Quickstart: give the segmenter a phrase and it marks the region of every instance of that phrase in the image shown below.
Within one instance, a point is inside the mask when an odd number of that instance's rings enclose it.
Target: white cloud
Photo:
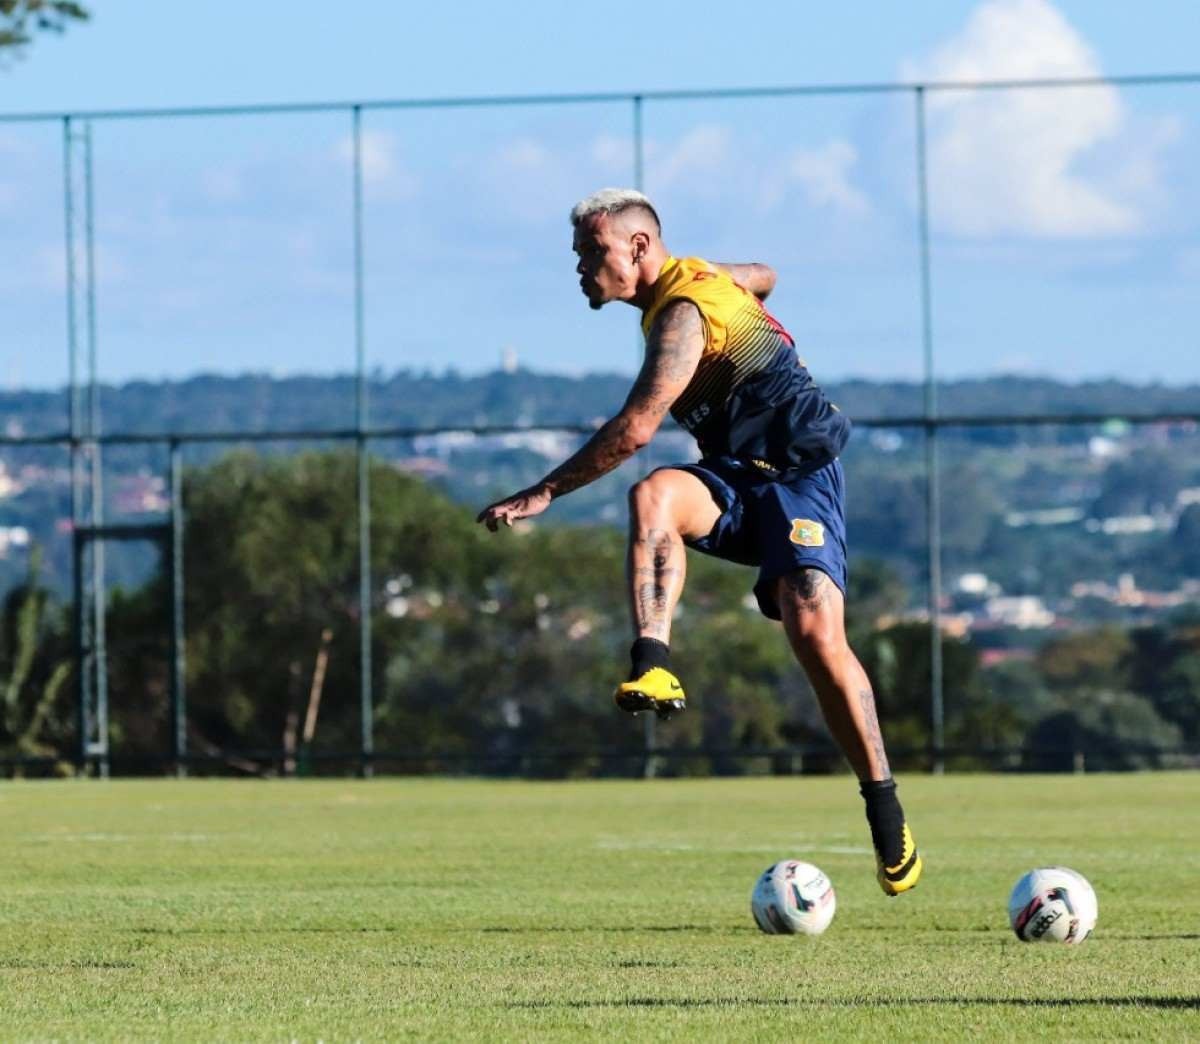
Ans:
[[[731,127],[713,124],[694,127],[672,143],[649,141],[646,146],[648,181],[652,193],[678,188],[700,198],[733,197],[765,214],[778,208],[796,188],[810,207],[858,216],[870,210],[867,198],[852,184],[852,174],[859,158],[857,148],[842,139],[834,139],[812,147],[794,149],[784,155],[773,148],[758,156],[759,143],[739,137]]]
[[[820,208],[826,207],[855,215],[866,213],[869,208],[865,196],[851,184],[850,173],[858,158],[857,150],[848,142],[836,140],[816,149],[797,149],[789,156],[785,173],[801,185],[810,204]]]
[[[238,202],[245,197],[245,187],[242,172],[233,166],[212,167],[201,174],[201,187],[205,198],[211,202],[220,204]]]
[[[701,125],[685,133],[674,146],[665,149],[653,141],[646,144],[648,183],[656,189],[669,188],[682,179],[694,179],[698,185],[712,180],[715,173],[724,169],[733,153],[733,141],[729,128],[718,125]]]
[[[0,130],[0,154],[10,159],[21,159],[26,160],[31,158],[35,155],[35,151],[28,141],[14,133],[4,130]]]
[[[1140,134],[1136,153],[1121,148],[1118,161],[1100,173],[1089,174],[1080,167],[1098,148],[1119,146],[1131,134],[1129,117],[1118,90],[1109,86],[992,91],[934,91],[928,95],[929,163],[935,220],[953,233],[965,235],[1020,234],[1043,237],[1090,237],[1136,233],[1144,227],[1147,212],[1163,194],[1159,154],[1171,137],[1168,125],[1150,135]],[[939,47],[927,60],[904,66],[904,79],[943,81],[1084,77],[1101,76],[1098,59],[1083,38],[1048,0],[989,0],[976,8],[962,31]]]
[[[49,291],[60,291],[66,286],[66,249],[62,243],[46,243],[36,249],[33,254],[34,262],[29,268],[23,280],[18,280],[18,285]],[[95,282],[96,288],[113,288],[121,285],[127,278],[128,268],[117,254],[102,244],[96,242],[94,246]],[[77,244],[75,252],[75,274],[78,290],[82,292],[86,275],[86,256],[83,244]]]
[[[523,138],[508,143],[501,148],[497,158],[509,170],[526,174],[536,174],[550,165],[553,159],[551,152],[545,145],[533,139]]]
[[[606,171],[627,179],[632,177],[634,153],[630,138],[604,134],[594,139],[589,150],[592,162]]]
[[[390,196],[408,196],[414,193],[417,187],[416,178],[404,167],[397,154],[395,135],[389,132],[366,130],[360,136],[362,175],[364,185],[385,189]],[[335,148],[335,156],[341,163],[352,164],[354,155],[354,141],[350,135],[339,140]]]
[[[1200,281],[1200,248],[1187,247],[1178,251],[1175,258],[1175,266],[1178,273],[1184,280],[1193,281]]]

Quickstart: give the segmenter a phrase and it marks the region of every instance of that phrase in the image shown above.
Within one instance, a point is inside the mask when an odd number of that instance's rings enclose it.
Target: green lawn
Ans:
[[[78,782],[0,784],[0,1040],[262,1040],[529,1039],[750,1040],[1102,1037],[1200,1038],[1200,777],[1193,773],[1119,776],[905,778],[900,788],[927,866],[917,891],[888,900],[877,889],[857,790],[848,778],[552,783],[454,781]],[[1020,944],[1008,931],[1004,907],[1011,883],[1035,864],[1069,864],[1090,878],[1100,899],[1096,934],[1080,948]],[[747,897],[758,872],[787,855],[814,861],[831,876],[838,893],[838,916],[820,939],[762,936],[752,924]]]

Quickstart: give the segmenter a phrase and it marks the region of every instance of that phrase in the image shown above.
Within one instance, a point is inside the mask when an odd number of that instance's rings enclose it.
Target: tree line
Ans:
[[[628,666],[623,535],[613,527],[556,524],[551,517],[493,536],[474,524],[472,512],[421,480],[377,460],[372,466],[373,673],[376,750],[405,755],[398,769],[572,775],[627,771],[644,749],[642,724],[615,711],[609,694]],[[360,633],[355,458],[336,451],[270,458],[239,451],[185,475],[188,747],[215,755],[218,768],[264,773],[304,764],[343,772],[349,763],[319,761],[320,755],[358,750]],[[1030,657],[986,665],[970,642],[944,637],[947,748],[952,767],[1071,768],[1080,752],[1096,767],[1133,768],[1166,763],[1161,753],[1200,745],[1200,614],[1184,613],[1162,626],[1086,630],[1053,636]],[[763,619],[747,598],[754,572],[694,555],[671,645],[690,698],[687,712],[656,730],[656,745],[679,756],[663,760],[660,771],[682,773],[760,771],[772,765],[762,751],[802,749],[805,771],[841,770],[811,691],[777,624]],[[40,582],[36,554],[25,582],[7,594],[0,623],[0,757],[30,759],[69,772],[74,749],[70,613]],[[875,686],[884,729],[899,768],[926,765],[929,745],[929,628],[923,623],[896,622],[909,597],[900,576],[880,561],[854,562],[847,609],[850,636]],[[168,746],[169,623],[164,612],[167,578],[161,573],[137,589],[113,592],[108,609],[110,736],[115,764],[159,772]]]

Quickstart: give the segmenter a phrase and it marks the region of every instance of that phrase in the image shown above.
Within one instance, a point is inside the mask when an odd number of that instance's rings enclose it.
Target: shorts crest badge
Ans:
[[[792,519],[792,528],[789,539],[795,544],[805,547],[819,547],[824,545],[825,541],[824,526],[820,523],[806,519]]]

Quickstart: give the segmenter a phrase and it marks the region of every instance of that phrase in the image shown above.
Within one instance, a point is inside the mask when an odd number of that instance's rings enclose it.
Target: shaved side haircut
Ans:
[[[638,190],[623,188],[605,188],[594,193],[582,200],[573,207],[570,214],[570,223],[576,228],[588,218],[600,214],[615,216],[630,210],[636,210],[647,214],[653,221],[657,231],[661,234],[661,223],[656,211],[648,198]]]

